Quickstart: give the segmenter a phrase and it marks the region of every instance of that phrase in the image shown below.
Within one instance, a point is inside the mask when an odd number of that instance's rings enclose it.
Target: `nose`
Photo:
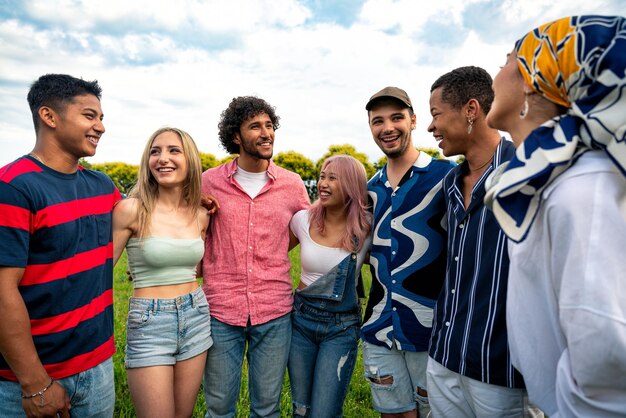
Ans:
[[[384,133],[392,132],[395,128],[393,121],[389,120],[385,120],[383,124],[383,129]]]
[[[264,138],[269,136],[270,129],[268,127],[264,126],[262,126],[261,129],[261,136],[264,137]]]
[[[431,122],[427,128],[427,131],[431,133],[433,133],[435,129],[434,125],[434,121],[431,121]]]
[[[100,134],[101,135],[105,132],[105,128],[102,120],[98,119],[97,118],[97,122],[95,126],[94,125],[94,130]]]

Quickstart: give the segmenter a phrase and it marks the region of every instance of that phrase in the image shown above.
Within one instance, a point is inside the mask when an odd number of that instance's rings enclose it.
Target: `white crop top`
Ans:
[[[347,256],[350,252],[342,248],[337,248],[324,246],[317,243],[311,238],[309,230],[310,226],[309,215],[309,211],[305,209],[298,212],[293,216],[290,223],[290,227],[293,233],[298,239],[300,243],[301,273],[300,281],[308,286],[320,277],[327,273]],[[364,262],[364,258],[369,249],[371,240],[369,236],[357,256],[357,270],[360,270]]]

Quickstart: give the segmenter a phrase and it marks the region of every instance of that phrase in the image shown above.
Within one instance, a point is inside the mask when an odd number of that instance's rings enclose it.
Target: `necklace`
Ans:
[[[470,167],[469,162],[468,163],[469,172],[470,171],[477,171],[483,168],[493,160],[493,155],[492,157],[479,167],[475,168]]]
[[[35,153],[33,152],[31,152],[27,155],[31,156],[40,162],[45,165],[44,161]]]

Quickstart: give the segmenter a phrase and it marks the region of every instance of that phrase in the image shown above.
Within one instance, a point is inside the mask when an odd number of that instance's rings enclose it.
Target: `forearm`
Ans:
[[[40,360],[35,348],[32,337],[29,316],[23,300],[16,287],[12,288],[4,286],[0,292],[0,330],[0,352],[17,378],[25,393],[34,393],[40,390],[48,384],[50,379]]]

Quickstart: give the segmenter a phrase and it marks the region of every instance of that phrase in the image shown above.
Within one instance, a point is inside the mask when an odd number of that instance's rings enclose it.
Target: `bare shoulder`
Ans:
[[[113,217],[114,223],[128,227],[135,222],[138,218],[139,203],[138,199],[134,198],[125,198],[118,202],[114,209],[113,213]]]
[[[198,211],[198,222],[201,227],[202,230],[206,230],[208,226],[210,218],[210,212],[205,207],[201,206]]]

